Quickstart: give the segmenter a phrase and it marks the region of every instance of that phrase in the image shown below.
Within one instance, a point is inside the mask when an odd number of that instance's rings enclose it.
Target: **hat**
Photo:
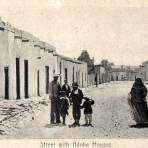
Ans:
[[[78,83],[76,82],[75,82],[72,87],[78,87]]]
[[[61,75],[59,74],[53,74],[53,77],[59,77]]]

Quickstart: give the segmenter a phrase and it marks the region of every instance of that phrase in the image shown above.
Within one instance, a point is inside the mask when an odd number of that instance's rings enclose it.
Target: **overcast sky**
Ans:
[[[88,50],[90,56],[95,58],[95,63],[99,63],[102,59],[106,58],[110,61],[118,65],[120,64],[127,65],[138,65],[142,62],[148,59],[148,7],[146,8],[137,6],[133,7],[109,7],[102,5],[97,5],[85,3],[86,4],[80,3],[82,4],[75,3],[75,5],[65,5],[62,1],[56,0],[39,0],[9,0],[9,4],[4,0],[0,0],[0,15],[4,21],[8,21],[9,22],[16,27],[28,31],[38,37],[42,40],[48,42],[53,45],[57,48],[57,52],[66,56],[74,57],[78,57],[80,54],[82,49]]]

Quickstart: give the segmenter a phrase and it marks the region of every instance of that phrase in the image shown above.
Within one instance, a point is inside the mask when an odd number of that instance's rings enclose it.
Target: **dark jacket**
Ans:
[[[69,95],[71,92],[70,86],[67,84],[68,87],[66,89],[66,85],[65,83],[62,87],[62,91],[65,91],[67,97],[69,97]]]
[[[61,97],[60,100],[60,111],[61,115],[65,114],[66,115],[67,114],[68,115],[69,104],[67,98],[63,97]]]
[[[85,100],[82,106],[80,107],[83,108],[84,108],[84,114],[92,114],[93,113],[91,105],[95,104],[94,103],[94,100],[88,99],[90,100]]]
[[[72,90],[72,92],[70,96],[71,100],[73,104],[73,111],[79,111],[80,109],[80,104],[82,103],[83,95],[82,91],[79,89],[78,88],[78,92],[79,93],[75,94],[75,90]]]

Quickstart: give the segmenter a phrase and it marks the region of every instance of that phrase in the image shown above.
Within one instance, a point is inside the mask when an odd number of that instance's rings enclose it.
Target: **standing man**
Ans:
[[[80,106],[82,102],[83,96],[83,95],[82,91],[78,88],[78,84],[76,83],[74,83],[72,92],[70,96],[71,100],[72,98],[73,108],[73,112],[72,110],[73,114],[74,122],[71,126],[80,126],[79,119],[80,121],[81,112],[80,108],[82,108]]]
[[[49,88],[49,97],[51,101],[51,107],[50,120],[51,124],[57,123],[61,123],[60,118],[60,110],[59,112],[60,108],[60,102],[59,97],[61,89],[61,87],[58,81],[59,74],[58,76],[58,74],[54,74],[53,77],[53,81],[50,83]]]
[[[71,103],[70,98],[71,89],[69,85],[67,84],[67,80],[65,78],[64,83],[63,87],[62,85],[62,90],[65,91],[66,95],[69,100],[70,104]]]

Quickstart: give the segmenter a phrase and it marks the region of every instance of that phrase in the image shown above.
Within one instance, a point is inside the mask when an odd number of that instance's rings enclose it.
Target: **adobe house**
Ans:
[[[55,52],[55,48],[46,43],[40,41],[35,37],[29,33],[15,28],[8,23],[2,22],[1,20],[0,25],[0,53],[1,51],[0,58],[0,82],[1,80],[0,87],[0,98],[11,99],[16,99],[27,98],[33,96],[37,96],[44,95],[48,94],[48,85],[50,80],[52,80],[53,63],[53,52]]]
[[[0,64],[0,98],[11,99],[17,99],[28,98],[34,96],[44,96],[48,95],[49,91],[49,83],[53,78],[53,73],[61,71],[57,60],[58,58],[55,56],[56,52],[55,47],[51,45],[40,40],[28,32],[20,30],[14,27],[7,23],[0,21]],[[79,71],[80,75],[84,76],[87,70],[87,64],[82,62],[73,60],[68,58],[64,59],[60,57],[62,66],[66,72],[67,67],[67,77],[69,82],[72,83],[72,76],[68,76],[72,73],[73,69],[76,71]],[[79,84],[82,86],[87,86],[87,80],[83,81],[79,77],[80,81]],[[66,79],[66,74],[61,76],[62,84],[65,77]],[[61,72],[63,73],[62,68]],[[74,77],[75,82],[75,76]]]
[[[57,62],[57,74],[58,72],[61,76],[59,80],[60,84],[62,85],[64,84],[64,80],[66,79],[68,83],[68,85],[69,83],[71,87],[74,82],[77,82],[80,87],[86,87],[87,85],[87,63],[74,59],[66,57],[62,55],[56,54],[54,54],[56,62]]]

